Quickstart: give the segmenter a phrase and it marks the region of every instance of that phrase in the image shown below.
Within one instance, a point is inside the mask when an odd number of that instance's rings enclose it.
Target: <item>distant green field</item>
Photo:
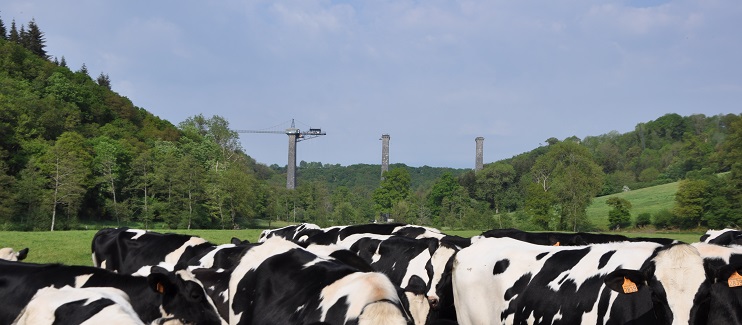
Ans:
[[[611,197],[619,197],[628,200],[632,205],[631,213],[632,217],[632,223],[639,214],[647,212],[654,216],[655,213],[664,209],[671,209],[674,204],[675,194],[678,188],[678,183],[674,182],[657,186],[629,191],[595,198],[592,203],[587,209],[587,215],[592,224],[602,229],[608,229],[608,214],[611,208],[606,204],[606,200]]]

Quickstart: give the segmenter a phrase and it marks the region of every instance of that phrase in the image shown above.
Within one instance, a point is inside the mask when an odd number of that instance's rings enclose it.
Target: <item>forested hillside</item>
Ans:
[[[361,164],[346,166],[301,161],[298,167],[296,190],[285,189],[285,167],[269,167],[254,160],[239,145],[238,136],[221,116],[194,116],[176,125],[155,116],[112,90],[109,76],[103,73],[93,79],[84,65],[75,71],[67,67],[64,59],[50,58],[44,50],[44,35],[34,21],[7,29],[0,19],[0,229],[23,230],[73,229],[85,224],[180,228],[241,228],[253,226],[256,220],[278,220],[316,223],[322,225],[362,223],[385,219],[448,228],[486,229],[496,227],[561,230],[596,230],[585,210],[594,197],[680,180],[675,206],[662,214],[637,221],[627,217],[631,202],[610,200],[609,227],[652,226],[670,228],[739,226],[742,222],[742,114],[712,116],[667,114],[652,121],[637,124],[635,130],[621,134],[614,131],[598,136],[545,139],[548,144],[511,158],[486,164],[482,171],[393,164],[382,180],[380,165]]]

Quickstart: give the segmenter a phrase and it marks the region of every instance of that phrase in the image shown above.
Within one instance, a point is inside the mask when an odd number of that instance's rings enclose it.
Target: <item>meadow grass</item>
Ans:
[[[595,198],[586,211],[588,218],[592,224],[601,229],[608,229],[608,213],[612,208],[605,203],[610,197],[617,197],[625,199],[631,203],[632,207],[630,211],[633,224],[638,215],[642,213],[649,213],[653,216],[659,211],[664,209],[671,210],[675,202],[675,194],[678,188],[678,182],[666,184],[619,193]]]

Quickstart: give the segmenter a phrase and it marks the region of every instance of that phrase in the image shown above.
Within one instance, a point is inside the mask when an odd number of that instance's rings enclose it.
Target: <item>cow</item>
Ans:
[[[263,230],[259,237],[258,242],[263,242],[268,239],[272,237],[280,237],[289,240],[296,241],[300,241],[299,235],[301,234],[314,233],[314,231],[319,232],[321,228],[315,224],[307,223],[303,223],[298,225],[291,225],[276,229],[268,230]]]
[[[729,246],[720,246],[715,244],[701,243],[693,243],[692,245],[697,249],[704,260],[704,265],[707,275],[711,283],[710,296],[708,304],[708,319],[707,324],[722,325],[742,324],[742,275],[742,246],[733,245]]]
[[[394,286],[385,275],[375,272],[362,272],[337,260],[317,255],[294,243],[278,237],[270,237],[262,243],[250,245],[242,254],[239,263],[229,270],[217,270],[213,268],[193,269],[193,275],[207,285],[207,291],[216,303],[220,313],[233,325],[290,324],[321,322],[332,324],[408,324],[408,320]]]
[[[76,288],[68,286],[57,288],[50,286],[38,290],[31,300],[11,325],[42,325],[65,324],[98,324],[119,325],[144,325],[132,307],[127,294],[118,289],[103,287]],[[152,322],[152,324],[163,325],[169,325],[184,324],[179,320],[172,318],[160,318]]]
[[[703,303],[707,297],[708,284],[702,258],[693,246],[686,244],[663,245],[650,242],[624,242],[578,246],[551,246],[537,245],[509,238],[483,238],[458,252],[453,263],[453,292],[459,323],[463,325],[500,323],[507,324],[690,324],[704,323]]]
[[[730,245],[742,245],[742,231],[734,229],[727,228],[722,230],[708,230],[705,234],[701,236],[699,240],[706,243],[725,246]]]
[[[120,228],[108,228],[100,230],[95,234],[91,245],[92,257],[94,266],[118,272],[124,274],[131,274],[145,276],[151,266],[158,266],[171,271],[176,270],[176,265],[185,263],[193,257],[212,250],[217,246],[200,237],[180,234],[150,232],[139,229],[130,229],[126,227]]]
[[[325,228],[321,228],[313,224],[305,224],[289,226],[273,230],[265,230],[260,234],[259,243],[271,237],[275,236],[300,243],[324,244],[323,245],[339,243],[349,236],[366,234],[387,235],[396,235],[414,238],[441,238],[445,236],[438,229],[401,223],[379,223],[343,226],[336,226]]]
[[[13,248],[1,248],[0,251],[0,259],[10,261],[19,261],[24,260],[27,256],[29,249],[30,248],[25,248],[21,250],[16,252]]]
[[[599,234],[583,232],[571,233],[549,232],[528,232],[511,228],[506,229],[494,229],[483,232],[481,236],[489,238],[500,238],[507,237],[534,244],[543,245],[578,246],[603,243],[631,241],[632,242],[653,242],[666,245],[678,242],[674,240],[666,238],[642,237],[635,238],[614,234]]]
[[[0,324],[11,324],[39,290],[46,287],[60,288],[66,286],[77,288],[100,287],[107,287],[119,289],[129,296],[133,309],[143,322],[148,323],[161,318],[174,318],[184,323],[201,324],[225,324],[219,317],[213,303],[199,282],[188,271],[169,272],[161,268],[156,268],[146,277],[123,275],[99,268],[87,266],[69,266],[58,264],[39,264],[4,261],[0,260],[0,295],[3,299],[3,303],[0,307]]]

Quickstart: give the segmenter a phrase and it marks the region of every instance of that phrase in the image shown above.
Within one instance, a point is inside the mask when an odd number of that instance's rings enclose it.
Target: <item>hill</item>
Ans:
[[[595,198],[586,211],[588,218],[592,224],[602,229],[608,229],[608,213],[612,208],[605,202],[612,197],[618,197],[629,201],[632,206],[631,212],[632,220],[635,220],[638,215],[642,213],[649,213],[654,216],[659,210],[671,210],[675,203],[675,194],[678,189],[678,182],[671,183],[618,193]]]

